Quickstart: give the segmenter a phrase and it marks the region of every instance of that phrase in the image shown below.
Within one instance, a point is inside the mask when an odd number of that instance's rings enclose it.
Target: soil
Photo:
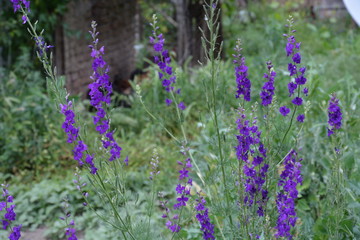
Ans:
[[[44,227],[40,228],[39,228],[33,231],[26,231],[21,233],[22,237],[21,236],[21,240],[46,240],[45,236],[44,238],[44,234],[46,230],[46,228]]]

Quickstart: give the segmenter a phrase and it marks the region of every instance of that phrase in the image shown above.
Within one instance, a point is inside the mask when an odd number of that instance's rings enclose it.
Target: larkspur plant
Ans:
[[[246,115],[243,113],[245,109],[241,109],[239,113],[240,117],[236,122],[239,133],[236,137],[238,141],[238,145],[235,147],[238,160],[244,162],[243,169],[245,177],[244,186],[246,195],[244,198],[244,202],[245,206],[250,207],[255,203],[257,206],[257,214],[260,216],[264,216],[264,207],[268,199],[268,191],[264,187],[266,176],[269,166],[268,164],[264,163],[266,158],[266,149],[261,141],[261,133],[256,125],[257,121],[256,117],[250,122],[250,120],[246,120]]]
[[[291,63],[288,63],[288,69],[290,78],[291,76],[295,80],[288,82],[288,87],[289,97],[295,96],[291,101],[295,106],[292,118],[293,118],[296,111],[299,106],[303,105],[303,99],[300,95],[301,92],[305,96],[307,96],[309,91],[307,87],[302,88],[302,86],[306,84],[307,78],[305,77],[306,67],[300,67],[302,60],[300,52],[301,42],[296,41],[295,35],[294,35],[297,30],[293,29],[294,21],[291,15],[288,20],[288,24],[287,26],[289,30],[288,33],[283,36],[287,38],[287,42],[285,50],[287,57],[291,57],[292,61]],[[291,111],[284,105],[280,110],[280,113],[285,116]],[[300,114],[296,117],[298,122],[303,122],[305,118],[304,114]]]
[[[181,91],[181,88],[175,89],[176,79],[173,69],[170,65],[171,63],[171,58],[169,54],[169,51],[164,48],[165,39],[162,33],[158,34],[159,27],[155,24],[157,24],[157,18],[155,14],[153,17],[153,22],[150,24],[153,28],[153,36],[150,36],[150,43],[153,44],[153,50],[157,53],[154,57],[154,61],[158,66],[160,70],[158,74],[159,78],[162,82],[163,86],[167,92],[171,93],[172,99],[166,98],[165,101],[166,105],[169,106],[173,103],[174,99],[174,92],[179,95]],[[177,106],[180,110],[185,110],[186,106],[184,102],[180,102]]]
[[[298,159],[297,154],[295,150],[291,150],[285,158],[284,165],[284,169],[281,174],[278,184],[282,189],[277,195],[276,202],[279,216],[275,228],[277,231],[275,235],[277,237],[287,237],[288,239],[292,239],[292,236],[290,232],[291,228],[295,226],[297,218],[295,208],[295,201],[298,196],[298,192],[296,188],[298,184],[302,184],[301,167],[301,163],[300,163],[302,159]]]
[[[250,101],[251,99],[251,82],[248,77],[248,68],[245,63],[245,57],[242,56],[241,52],[242,48],[239,46],[241,46],[241,42],[239,39],[235,48],[236,54],[233,55],[234,58],[233,62],[235,65],[235,72],[237,88],[236,94],[236,98],[239,98],[242,94],[245,101]]]
[[[328,122],[329,126],[328,131],[328,136],[330,136],[335,133],[334,132],[334,131],[340,129],[342,124],[342,114],[341,110],[339,106],[339,100],[337,99],[335,94],[333,94],[329,102],[328,111]]]
[[[13,226],[13,224],[12,224],[16,219],[16,214],[14,210],[16,206],[13,202],[14,199],[12,195],[11,196],[8,190],[9,186],[5,184],[1,184],[2,192],[2,193],[1,197],[3,201],[0,201],[0,212],[4,212],[4,214],[2,218],[1,217],[2,228],[5,230],[10,230],[10,234],[8,238],[11,240],[16,240],[20,239],[21,235],[21,227],[23,226],[19,225]]]
[[[209,79],[205,80],[205,92],[211,125],[216,133],[214,138],[209,141],[210,149],[215,149],[215,153],[206,151],[204,159],[215,158],[213,163],[202,162],[201,168],[197,163],[203,156],[187,139],[187,133],[183,123],[183,112],[186,108],[185,102],[179,101],[181,88],[177,88],[177,77],[171,63],[170,53],[165,49],[165,36],[158,33],[157,18],[153,16],[153,33],[149,40],[155,53],[154,62],[162,85],[167,93],[165,104],[170,107],[174,102],[175,108],[167,108],[166,111],[176,111],[183,139],[160,124],[181,150],[181,160],[177,161],[178,182],[174,188],[175,198],[170,198],[159,193],[160,207],[164,212],[162,216],[164,232],[159,233],[152,225],[160,215],[154,205],[157,188],[155,184],[160,173],[158,153],[154,150],[149,179],[152,196],[148,201],[147,221],[144,221],[142,214],[130,214],[133,206],[129,204],[130,193],[126,186],[124,175],[129,158],[120,161],[122,149],[115,139],[115,131],[111,129],[111,117],[108,110],[111,100],[112,88],[109,76],[109,67],[104,58],[105,46],[98,48],[98,33],[96,29],[96,23],[92,21],[90,34],[93,40],[90,46],[93,72],[91,77],[93,81],[89,86],[90,103],[96,110],[93,123],[98,134],[96,139],[88,139],[84,125],[76,110],[75,105],[57,77],[48,54],[52,47],[46,43],[28,17],[30,10],[30,1],[12,1],[14,11],[22,13],[23,23],[29,23],[29,31],[37,47],[37,55],[44,67],[49,89],[55,93],[55,99],[60,112],[65,118],[62,127],[67,137],[67,142],[73,145],[73,156],[79,167],[76,171],[74,183],[84,199],[83,205],[93,209],[99,218],[119,233],[120,239],[151,239],[167,236],[171,239],[186,239],[187,227],[191,226],[199,229],[196,238],[211,239],[266,239],[283,238],[292,239],[298,219],[296,212],[296,203],[299,193],[297,188],[303,181],[301,173],[302,160],[297,137],[285,144],[286,137],[292,128],[292,123],[297,110],[304,104],[303,96],[308,96],[308,88],[304,86],[308,81],[305,77],[306,67],[299,66],[304,62],[300,53],[300,43],[295,40],[292,16],[289,20],[289,30],[285,49],[287,57],[292,57],[287,67],[291,79],[287,86],[293,107],[279,106],[275,99],[277,90],[282,89],[275,83],[280,82],[271,62],[267,62],[267,73],[263,75],[265,80],[260,92],[261,108],[267,112],[266,119],[277,114],[284,121],[289,119],[281,116],[292,115],[285,132],[277,133],[276,125],[270,133],[271,125],[266,124],[266,131],[261,130],[264,125],[258,115],[257,103],[251,103],[252,87],[247,66],[238,41],[235,49],[234,60],[235,81],[233,83],[235,96],[239,101],[239,111],[234,114],[237,132],[230,141],[226,140],[227,131],[219,130],[227,123],[219,123],[224,110],[216,106],[219,96],[216,85],[219,73],[220,54],[214,54],[219,27],[215,24],[219,16],[218,1],[210,0],[205,3],[205,18],[209,36],[203,28],[203,43],[207,64],[204,68],[207,72]],[[6,210],[2,221],[4,229],[11,228],[9,240],[19,240],[21,225],[10,227],[16,216],[14,209],[13,199],[4,184],[3,189],[4,201],[0,202],[0,211]],[[328,136],[332,136],[342,125],[342,112],[338,105],[339,101],[334,94],[329,102],[328,112],[329,120]],[[71,214],[65,210],[65,216],[61,218],[65,222],[64,235],[69,240],[77,240],[74,218],[70,220]],[[105,204],[105,213],[99,213],[93,208],[88,191],[89,186]],[[301,124],[305,119],[305,114],[299,114],[296,118]],[[84,183],[81,173],[87,174],[90,184]],[[136,87],[141,104],[146,107],[142,100],[140,87]],[[284,134],[271,143],[270,137]],[[145,108],[154,121],[159,119]],[[238,175],[234,178],[226,173],[231,171]],[[336,170],[340,172],[339,161]],[[202,182],[199,187],[196,181]]]

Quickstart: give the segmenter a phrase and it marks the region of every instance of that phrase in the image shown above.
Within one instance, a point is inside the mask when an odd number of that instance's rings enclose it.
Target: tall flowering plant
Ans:
[[[0,204],[0,212],[2,216],[1,218],[2,228],[5,230],[10,231],[10,233],[8,237],[10,240],[16,240],[20,239],[21,235],[21,231],[22,225],[17,225],[13,226],[13,223],[16,219],[16,214],[14,210],[16,206],[13,202],[14,201],[14,197],[9,193],[8,189],[8,185],[2,184],[1,183],[2,192]]]
[[[161,194],[158,208],[163,210],[162,216],[153,213],[157,208],[155,204],[157,189],[154,183],[160,173],[158,156],[155,152],[151,162],[150,182],[152,195],[148,200],[147,222],[142,217],[132,213],[124,175],[128,160],[127,156],[123,162],[119,161],[123,150],[115,139],[115,131],[111,129],[111,117],[108,110],[111,101],[112,87],[109,75],[109,67],[105,60],[105,46],[98,47],[99,42],[96,22],[92,22],[90,34],[92,38],[91,53],[93,74],[89,86],[90,103],[96,110],[93,120],[95,130],[98,134],[94,142],[86,138],[86,130],[72,100],[57,77],[48,52],[52,48],[36,30],[28,17],[30,10],[30,2],[25,0],[11,0],[15,12],[20,11],[22,15],[22,22],[29,25],[31,34],[37,47],[37,54],[45,69],[49,87],[54,93],[60,113],[65,117],[62,127],[67,137],[67,142],[73,146],[73,157],[79,168],[84,168],[92,187],[106,205],[105,214],[96,212],[98,217],[119,233],[120,239],[153,239],[165,233],[172,239],[183,239],[190,225],[196,228],[196,237],[206,239],[256,239],[293,238],[295,225],[299,222],[296,210],[296,203],[299,193],[297,188],[303,181],[301,173],[302,160],[297,137],[285,144],[286,137],[292,128],[294,118],[301,124],[305,119],[305,113],[298,113],[304,104],[303,98],[308,96],[306,69],[300,50],[301,43],[295,38],[294,21],[289,17],[289,32],[285,34],[286,40],[285,52],[290,61],[287,65],[290,81],[287,85],[291,105],[279,106],[275,100],[276,94],[282,88],[277,85],[279,77],[275,71],[272,62],[267,62],[267,71],[263,78],[264,82],[260,91],[261,108],[266,110],[265,121],[265,129],[258,114],[257,103],[251,103],[256,97],[251,92],[256,84],[252,84],[248,68],[238,40],[234,56],[235,98],[240,100],[233,129],[236,133],[232,140],[227,140],[231,128],[224,119],[228,112],[218,106],[219,97],[218,88],[220,58],[215,52],[219,27],[215,24],[219,16],[218,1],[210,0],[205,2],[205,19],[209,34],[203,29],[203,44],[207,61],[205,87],[206,104],[208,108],[207,118],[214,137],[209,140],[209,152],[205,151],[206,160],[214,158],[213,162],[202,161],[200,166],[197,164],[202,153],[188,139],[186,130],[183,123],[186,106],[184,102],[179,101],[181,92],[177,85],[177,77],[171,62],[169,51],[165,49],[165,36],[158,31],[156,15],[153,19],[153,31],[150,41],[154,55],[154,62],[158,73],[158,77],[167,95],[164,103],[170,107],[174,103],[180,126],[182,137],[162,126],[181,148],[181,157],[174,165],[176,169],[177,181],[172,191],[172,200],[166,198]],[[3,191],[4,200],[0,202],[0,211],[4,211],[3,228],[10,229],[10,240],[20,239],[21,226],[10,226],[16,218],[14,210],[13,198],[4,186]],[[329,101],[328,112],[328,135],[331,140],[342,125],[342,112],[339,106],[339,101],[334,94]],[[282,119],[290,114],[291,118],[283,133],[269,131],[268,115],[276,107],[276,114]],[[66,224],[64,235],[69,240],[77,239],[74,219],[69,221],[70,212],[62,218]],[[84,191],[85,184],[77,171],[74,183],[84,198],[84,206],[92,207],[88,191]],[[165,231],[160,234],[152,226],[155,218],[163,219],[163,227]],[[338,174],[335,192],[341,201],[340,187],[343,180]],[[341,173],[341,164],[337,158],[334,172]],[[338,237],[340,230],[338,226],[332,235]],[[143,105],[140,88],[136,90]],[[157,121],[155,116],[146,109],[150,116]],[[336,154],[339,154],[339,148],[334,148]],[[276,135],[273,143],[270,138]],[[201,187],[195,182],[201,181]]]

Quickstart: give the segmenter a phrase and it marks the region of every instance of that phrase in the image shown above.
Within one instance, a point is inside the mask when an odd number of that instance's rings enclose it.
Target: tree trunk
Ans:
[[[85,96],[88,90],[87,85],[92,81],[90,77],[92,73],[92,61],[89,48],[87,47],[91,42],[89,34],[90,26],[92,20],[96,20],[98,24],[97,31],[98,29],[99,46],[105,46],[105,53],[104,58],[110,67],[109,74],[115,91],[120,91],[126,83],[135,67],[135,52],[134,47],[136,31],[135,25],[136,19],[136,11],[138,2],[134,0],[80,0],[82,1],[73,0],[69,2],[68,11],[64,17],[64,60],[64,72],[66,76],[66,86],[71,94],[77,94],[81,93]]]
[[[176,12],[177,30],[177,58],[180,65],[183,65],[188,58],[192,56],[191,64],[194,65],[199,61],[203,62],[205,59],[204,49],[202,48],[201,39],[202,35],[199,29],[199,27],[204,30],[205,34],[209,37],[209,32],[206,25],[204,7],[203,9],[204,1],[202,0],[172,0],[173,5],[174,4]],[[216,52],[218,53],[220,48],[219,48],[223,38],[222,37],[221,11],[219,18],[215,25],[220,24],[217,42],[217,47]],[[217,6],[217,10],[221,10],[221,5],[220,2]]]

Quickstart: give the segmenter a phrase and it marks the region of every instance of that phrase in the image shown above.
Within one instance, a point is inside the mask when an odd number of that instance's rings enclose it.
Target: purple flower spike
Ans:
[[[281,237],[285,237],[292,240],[292,236],[290,233],[291,227],[295,226],[297,218],[295,208],[295,199],[297,198],[298,194],[296,187],[298,184],[302,185],[301,167],[301,163],[302,159],[298,159],[297,154],[295,150],[291,150],[284,160],[284,169],[280,176],[280,181],[279,179],[278,185],[282,189],[278,192],[276,202],[279,216],[277,221],[275,237],[277,238]]]
[[[291,61],[288,65],[289,76],[293,78],[291,80],[288,84],[289,97],[294,95],[296,90],[298,89],[298,94],[292,101],[292,103],[298,106],[302,105],[302,99],[300,96],[301,91],[306,97],[308,94],[308,88],[301,89],[303,85],[305,85],[308,79],[305,77],[306,67],[302,67],[299,65],[302,61],[300,50],[301,43],[297,41],[294,35],[295,31],[293,27],[294,22],[292,16],[288,20],[289,24],[286,26],[289,27],[289,34],[284,34],[287,38],[286,51],[288,57],[291,57]]]
[[[265,188],[265,182],[267,171],[269,166],[265,162],[267,150],[261,142],[261,133],[256,125],[256,118],[254,118],[251,126],[249,120],[246,120],[246,116],[244,113],[244,108],[239,112],[240,116],[236,123],[239,131],[239,135],[235,135],[238,141],[238,145],[235,147],[238,160],[244,162],[243,173],[244,171],[245,178],[243,183],[244,185],[246,195],[244,200],[244,204],[249,207],[256,203],[258,216],[263,216],[263,209],[266,205],[268,199],[267,196],[267,191]],[[251,155],[251,158],[248,156]]]
[[[169,92],[173,92],[177,94],[180,94],[181,89],[175,89],[176,79],[173,69],[170,65],[171,63],[171,58],[168,51],[164,48],[165,43],[165,39],[163,34],[157,34],[158,27],[156,26],[157,22],[156,15],[153,18],[153,23],[149,24],[153,27],[153,34],[149,38],[155,52],[156,56],[154,56],[154,61],[157,65],[159,69],[158,75],[163,87],[164,87],[165,91]],[[165,102],[167,106],[171,106],[172,100],[166,99]],[[185,110],[185,104],[181,103],[183,104],[178,106],[181,110]]]
[[[192,180],[188,174],[190,171],[192,166],[190,157],[185,160],[177,162],[181,169],[179,172],[179,182],[177,185],[175,190],[178,195],[176,199],[177,203],[173,204],[173,209],[176,210],[181,211],[182,208],[186,206],[190,196],[190,192],[192,184]],[[171,220],[177,220],[179,219],[179,215],[175,214],[172,219],[168,219],[166,223],[167,228],[173,232],[179,232],[181,228],[176,222]],[[169,218],[170,213],[170,209],[166,207],[167,201],[160,201],[161,205],[165,209],[165,213],[162,216],[162,218]],[[160,172],[156,172],[157,166],[157,162],[152,162],[154,172],[153,170],[150,177],[151,181],[153,177]],[[181,153],[186,156],[187,152],[185,151]]]
[[[279,111],[283,116],[287,116],[290,112],[290,109],[285,106],[281,106],[283,107],[280,107]]]
[[[248,72],[248,68],[245,64],[245,57],[242,56],[241,51],[242,50],[240,47],[241,43],[239,39],[236,46],[234,50],[235,50],[237,54],[234,54],[235,60],[233,61],[235,64],[235,75],[236,79],[237,89],[235,97],[238,98],[242,95],[244,96],[244,100],[246,101],[250,101],[251,97],[251,81],[249,80],[247,70]]]
[[[339,106],[339,100],[337,99],[335,94],[334,93],[329,101],[328,112],[328,122],[329,126],[328,131],[328,136],[330,136],[333,134],[334,134],[335,129],[340,129],[342,124],[342,112],[340,107]]]
[[[262,104],[263,106],[267,106],[271,104],[272,102],[273,96],[275,93],[274,80],[276,76],[276,72],[272,70],[272,66],[273,67],[270,61],[268,62],[267,63],[267,67],[269,71],[269,74],[265,74],[264,77],[264,78],[268,80],[268,81],[264,83],[263,88],[262,86],[263,91],[261,91],[260,96],[262,100]]]
[[[213,240],[215,239],[214,234],[214,226],[210,221],[210,219],[208,215],[209,210],[205,207],[206,201],[203,197],[200,197],[200,199],[196,199],[197,203],[195,206],[195,210],[199,213],[196,216],[196,217],[199,222],[201,226],[200,230],[203,232],[203,239],[207,240],[208,239]]]
[[[2,227],[6,231],[9,227],[11,231],[9,236],[8,239],[12,240],[16,240],[20,239],[21,235],[21,233],[20,233],[22,225],[14,226],[12,226],[13,221],[17,220],[16,219],[16,214],[14,210],[16,206],[17,205],[11,204],[14,198],[13,197],[9,192],[7,188],[8,188],[8,185],[2,184],[1,183],[2,192],[3,192],[2,196],[4,200],[5,201],[0,201],[0,211],[5,210],[5,214],[3,214],[3,219],[1,219]]]
[[[90,56],[93,58],[93,65],[92,63],[93,73],[90,78],[94,81],[87,87],[90,89],[89,93],[90,99],[90,103],[97,111],[96,116],[93,116],[95,128],[100,135],[105,136],[105,140],[102,139],[103,147],[109,151],[110,155],[109,161],[113,161],[120,158],[122,149],[117,143],[113,137],[113,133],[108,129],[110,129],[109,120],[106,119],[106,106],[109,106],[111,102],[111,95],[113,91],[111,82],[109,80],[110,78],[108,72],[109,72],[109,68],[103,57],[105,50],[104,46],[100,47],[100,49],[96,48],[99,41],[97,37],[98,33],[96,29],[97,25],[94,20],[91,25],[92,29],[90,33],[93,39],[93,44],[89,46],[91,50]],[[95,167],[91,166],[92,172],[96,172]]]

